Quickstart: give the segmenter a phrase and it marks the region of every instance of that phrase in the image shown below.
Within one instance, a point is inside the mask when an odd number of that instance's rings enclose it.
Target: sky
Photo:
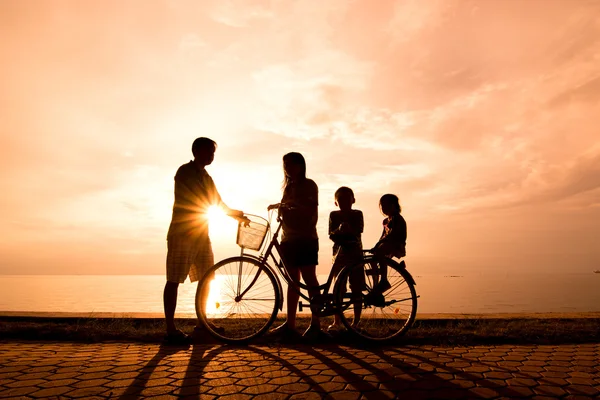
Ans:
[[[307,174],[319,187],[320,274],[329,272],[332,245],[327,236],[328,213],[336,209],[332,193],[341,185],[352,187],[365,219],[364,246],[371,247],[382,233],[378,199],[384,193],[398,194],[408,226],[407,265],[414,273],[479,273],[487,271],[585,273],[600,268],[600,138],[597,121],[600,114],[600,2],[587,0],[453,0],[341,1],[337,0],[207,1],[27,1],[0,0],[0,216],[0,274],[165,274],[166,235],[173,205],[173,177],[178,167],[192,159],[191,144],[196,137],[207,136],[219,143],[214,162],[208,169],[228,206],[266,217],[266,206],[281,200],[282,156],[289,151],[300,151],[307,159]],[[240,253],[235,244],[235,221],[213,224],[211,233],[216,260]]]

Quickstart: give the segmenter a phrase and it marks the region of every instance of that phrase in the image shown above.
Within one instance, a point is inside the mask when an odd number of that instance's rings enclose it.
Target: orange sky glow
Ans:
[[[374,245],[381,231],[378,197],[389,192],[399,195],[408,226],[407,263],[411,272],[458,273],[488,270],[582,272],[600,269],[600,138],[597,121],[600,110],[600,2],[579,0],[480,1],[460,0],[338,1],[241,1],[226,0],[198,1],[0,1],[0,166],[0,274],[164,274],[167,234],[173,199],[173,177],[178,167],[191,159],[191,143],[197,136],[208,136],[219,144],[214,162],[208,169],[228,206],[266,217],[266,206],[281,199],[282,155],[293,150],[305,154],[309,175],[319,186],[320,273],[328,273],[332,246],[327,236],[328,213],[335,209],[333,193],[341,185],[351,186],[365,218],[364,245]],[[237,253],[234,222],[212,231],[216,260]]]

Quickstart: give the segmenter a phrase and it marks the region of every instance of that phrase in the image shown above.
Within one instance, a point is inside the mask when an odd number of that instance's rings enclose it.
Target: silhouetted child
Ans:
[[[383,221],[383,231],[379,240],[373,249],[373,254],[400,258],[406,256],[407,224],[401,214],[401,208],[398,197],[393,194],[385,194],[380,199],[379,205],[381,211],[386,217]],[[374,292],[382,293],[391,288],[387,276],[387,265],[381,263],[381,279],[375,287]]]
[[[333,262],[331,274],[336,277],[344,266],[352,265],[362,259],[362,247],[361,236],[364,226],[364,221],[362,211],[352,209],[352,206],[355,202],[354,192],[349,188],[344,186],[336,190],[335,195],[335,204],[339,209],[330,213],[329,220],[329,237],[334,242],[333,247]],[[365,284],[364,272],[362,268],[355,268],[349,277],[350,286],[353,296],[356,300],[354,304],[354,326],[360,320],[361,310],[360,296]],[[328,330],[340,329],[342,326],[339,315],[334,315],[334,323],[328,327]]]

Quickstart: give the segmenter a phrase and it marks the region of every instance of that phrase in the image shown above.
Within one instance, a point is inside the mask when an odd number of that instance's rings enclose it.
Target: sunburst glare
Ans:
[[[209,223],[209,228],[211,239],[214,241],[231,241],[235,240],[235,234],[237,227],[237,221],[231,217],[227,216],[222,208],[217,206],[212,206],[208,208],[207,216]]]

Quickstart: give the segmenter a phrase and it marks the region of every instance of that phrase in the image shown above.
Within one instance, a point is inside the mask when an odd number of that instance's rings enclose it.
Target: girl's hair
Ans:
[[[401,207],[399,203],[399,197],[393,194],[385,194],[381,197],[379,202],[380,206],[385,203],[391,205],[399,214],[401,211]]]
[[[285,164],[295,164],[301,167],[299,180],[303,180],[306,179],[306,163],[304,157],[299,153],[295,152],[291,152],[283,155],[284,171],[284,177],[283,190],[287,187],[291,181],[291,179],[285,172]]]

